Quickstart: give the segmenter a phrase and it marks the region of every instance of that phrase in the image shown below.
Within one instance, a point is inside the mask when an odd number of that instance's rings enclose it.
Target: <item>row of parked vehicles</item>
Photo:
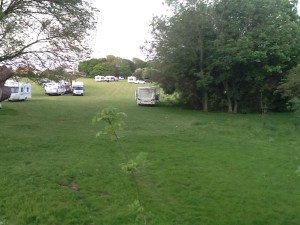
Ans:
[[[102,76],[98,75],[96,76],[95,77],[95,81],[98,82],[112,82],[126,79],[122,76]],[[128,83],[143,84],[144,84],[148,81],[146,80],[137,79],[135,76],[130,76],[128,77],[127,78]]]
[[[72,81],[71,87],[65,82],[49,82],[43,83],[44,91],[45,89],[45,94],[50,95],[61,95],[70,93],[74,95],[79,95],[84,96],[84,83],[81,81]],[[6,80],[5,86],[11,87],[11,95],[8,101],[19,101],[23,100],[24,101],[31,98],[31,84],[24,82],[19,82],[12,80]],[[138,87],[135,92],[135,99],[138,105],[154,105],[158,103],[160,95],[159,90],[155,87]]]
[[[45,92],[45,94],[50,95],[57,95],[70,94],[74,95],[83,96],[84,94],[84,83],[81,81],[72,81],[71,87],[67,82],[62,81],[60,82],[52,82],[44,83],[43,85]]]
[[[50,82],[44,83],[42,84],[46,95],[57,95],[70,94],[83,96],[84,94],[84,83],[80,81],[72,81],[72,82],[71,86],[67,84],[64,82]],[[25,101],[31,98],[32,96],[32,88],[30,83],[26,82],[20,82],[10,79],[5,82],[5,86],[10,87],[11,91],[11,95],[9,99],[7,100],[12,101]]]
[[[96,76],[95,77],[95,81],[98,82],[112,82],[122,80],[124,80],[124,77],[122,76],[117,76],[119,77],[115,76],[102,76],[98,75]]]

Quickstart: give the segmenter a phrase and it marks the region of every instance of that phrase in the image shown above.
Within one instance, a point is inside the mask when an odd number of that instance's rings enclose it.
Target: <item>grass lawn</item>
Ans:
[[[137,85],[129,84],[125,81],[112,83],[97,83],[91,79],[84,79],[86,92],[84,96],[45,96],[41,87],[33,85],[33,98],[25,102],[2,102],[3,107],[0,111],[1,124],[0,135],[0,225],[121,225],[142,224],[128,206],[136,199],[134,187],[131,179],[121,171],[120,165],[124,160],[115,142],[106,137],[96,138],[95,134],[101,127],[92,125],[92,119],[97,112],[108,106],[115,107],[127,114],[126,125],[123,135],[122,144],[132,158],[142,151],[148,153],[148,162],[146,168],[139,173],[138,180],[141,191],[142,202],[148,218],[148,224],[155,225],[300,225],[300,128],[293,114],[288,113],[261,115],[232,115],[225,113],[207,113],[167,106],[164,96],[160,105],[155,107],[138,107],[134,100],[134,91]]]

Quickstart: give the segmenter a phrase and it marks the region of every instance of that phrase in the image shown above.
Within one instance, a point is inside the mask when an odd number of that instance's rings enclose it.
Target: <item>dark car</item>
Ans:
[[[72,94],[72,90],[71,86],[65,86],[65,91],[66,89],[65,94]]]

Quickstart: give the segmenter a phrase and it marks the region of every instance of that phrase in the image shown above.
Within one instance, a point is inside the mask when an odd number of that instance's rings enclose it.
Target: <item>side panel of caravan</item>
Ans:
[[[31,90],[31,84],[29,83],[25,83],[13,81],[8,80],[10,81],[6,82],[5,86],[7,86],[11,88],[11,95],[9,99],[7,100],[12,101],[24,101],[31,98],[32,97]]]

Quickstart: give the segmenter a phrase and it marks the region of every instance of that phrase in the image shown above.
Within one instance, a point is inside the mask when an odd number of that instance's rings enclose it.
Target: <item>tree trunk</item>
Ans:
[[[3,86],[6,80],[13,76],[13,71],[9,68],[8,68],[5,66],[0,66],[0,86]]]
[[[228,110],[228,112],[231,113],[233,112],[232,103],[230,96],[227,94]]]
[[[229,89],[227,81],[225,81],[224,83],[223,81],[224,90],[225,88],[225,93],[227,98],[228,106],[228,112],[231,113],[233,112],[233,108],[231,99],[228,93],[229,93]]]
[[[13,76],[13,71],[5,66],[0,66],[0,102],[1,102],[9,98],[11,94],[11,89],[9,87],[5,87],[4,84],[6,80]],[[1,109],[1,104],[0,107]]]
[[[202,101],[203,111],[207,112],[208,110],[208,95],[206,89],[203,94]]]
[[[233,112],[236,113],[237,113],[238,109],[238,102],[235,98],[234,100],[234,107]]]
[[[3,86],[1,87],[0,88],[0,102],[1,102],[9,98],[11,94],[11,89],[9,87]]]

